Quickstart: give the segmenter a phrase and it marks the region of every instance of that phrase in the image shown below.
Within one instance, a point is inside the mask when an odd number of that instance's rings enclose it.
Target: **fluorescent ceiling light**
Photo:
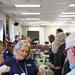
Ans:
[[[75,15],[59,15],[59,17],[75,17]]]
[[[46,25],[44,26],[48,25],[51,25],[51,22],[44,21],[40,21],[40,25]]]
[[[37,24],[35,25],[39,24],[40,24],[39,20],[38,22],[27,22],[30,24],[34,24],[32,25]]]
[[[70,4],[69,7],[75,7],[75,4]]]
[[[21,20],[18,18],[14,19],[17,20]]]
[[[63,14],[75,14],[75,12],[66,12],[64,13],[60,13]]]
[[[42,5],[15,5],[15,7],[40,7]]]
[[[23,15],[40,15],[40,13],[20,13]]]
[[[50,24],[50,22],[44,21],[40,21],[41,24]]]
[[[26,18],[26,20],[40,20],[40,18]]]
[[[56,20],[72,20],[72,18],[56,18]]]
[[[25,18],[20,18],[21,21],[25,21]]]
[[[39,24],[42,25],[46,25],[44,26],[49,25],[51,24],[49,24]]]
[[[58,26],[59,25],[63,25],[63,23],[59,23],[54,22],[54,23],[50,25],[53,25]]]
[[[39,26],[41,25],[37,25],[33,24],[35,25],[29,25],[32,26]]]

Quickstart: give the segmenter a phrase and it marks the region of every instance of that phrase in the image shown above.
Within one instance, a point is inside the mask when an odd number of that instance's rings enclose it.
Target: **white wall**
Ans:
[[[0,40],[4,41],[3,40],[3,21],[0,20]]]
[[[21,38],[22,32],[22,26],[20,25],[16,26],[14,26],[14,37],[16,35],[20,35]]]
[[[75,31],[75,26],[68,26],[70,27],[64,26],[66,27],[62,26],[62,27],[57,26],[55,27],[46,27],[45,30],[46,37],[45,35],[45,40],[48,40],[48,36],[51,34],[54,34],[56,37],[56,29],[58,28],[62,28],[66,34],[66,32],[71,32],[71,33]]]
[[[27,38],[27,28],[29,27],[23,26],[22,27],[22,34],[25,34]]]
[[[3,21],[5,28],[6,26],[6,15],[4,15],[1,11],[0,13],[0,20]]]
[[[9,19],[9,31],[10,37],[10,41],[13,41],[14,39],[14,22],[10,17]]]

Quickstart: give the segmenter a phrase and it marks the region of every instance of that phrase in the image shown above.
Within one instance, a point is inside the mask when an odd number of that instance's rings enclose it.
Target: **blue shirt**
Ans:
[[[18,74],[21,75],[21,73],[24,73],[22,72],[21,68],[26,72],[24,68],[25,68],[24,66],[25,66],[24,61],[18,61],[18,63],[16,61],[14,57],[11,57],[6,60],[2,63],[3,66],[4,64],[8,66],[10,66],[10,71],[6,73],[4,73],[2,75],[14,75],[14,74]],[[38,69],[35,64],[34,61],[31,58],[30,59],[26,60],[26,68],[27,68],[27,73],[28,73],[28,75],[37,75],[38,72]],[[18,64],[19,63],[19,65]],[[21,68],[20,67],[21,66]],[[20,65],[20,66],[19,66]]]
[[[11,51],[6,50],[3,54],[4,60],[9,58],[9,57],[13,56],[13,53],[9,52]]]

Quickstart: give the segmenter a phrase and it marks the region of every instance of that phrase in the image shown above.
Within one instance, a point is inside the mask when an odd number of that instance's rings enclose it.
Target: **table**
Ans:
[[[35,58],[38,69],[41,65],[42,66],[45,68],[45,72],[41,74],[44,75],[54,75],[54,72],[50,69],[52,68],[50,68],[45,64],[49,61],[48,57],[49,59],[49,55],[45,55],[43,52],[40,52],[39,55],[40,56]]]

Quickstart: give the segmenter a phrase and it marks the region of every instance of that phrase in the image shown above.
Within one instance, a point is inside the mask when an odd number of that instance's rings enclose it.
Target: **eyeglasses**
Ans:
[[[64,54],[67,54],[67,51],[72,48],[70,47],[63,51]],[[75,48],[74,45],[73,48]]]
[[[67,51],[72,47],[67,48],[67,49],[63,51],[64,55],[67,55]]]
[[[67,52],[71,47],[70,47],[65,50]]]
[[[64,51],[67,51],[72,48],[70,46],[69,48]],[[74,45],[73,48],[75,48]]]

